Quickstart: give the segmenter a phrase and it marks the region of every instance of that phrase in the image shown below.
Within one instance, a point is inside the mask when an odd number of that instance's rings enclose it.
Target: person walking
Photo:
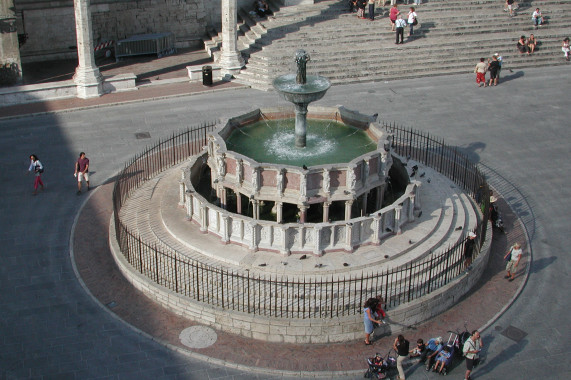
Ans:
[[[395,340],[393,345],[393,349],[398,353],[397,362],[397,368],[399,375],[396,380],[405,380],[405,375],[403,367],[403,361],[407,358],[409,351],[409,341],[405,339],[403,335],[399,335]]]
[[[566,60],[569,61],[570,43],[569,37],[567,37],[563,40],[562,45],[562,50],[564,53]]]
[[[514,10],[515,6],[514,4],[514,0],[506,0],[506,6],[508,13],[509,11],[509,16],[512,17],[514,16]]]
[[[83,180],[85,180],[87,187],[87,191],[91,190],[90,189],[89,178],[89,159],[86,157],[84,152],[81,152],[75,164],[75,171],[74,175],[77,179],[77,184],[78,188],[77,195],[81,195],[82,185]]]
[[[374,318],[374,314],[377,303],[377,300],[374,298],[370,298],[365,302],[364,309],[364,316],[365,338],[365,342],[364,340],[365,345],[371,345],[370,339],[370,335],[374,332],[374,324],[380,324],[383,322]]]
[[[391,30],[394,31],[395,31],[395,25],[398,15],[400,15],[400,12],[396,3],[390,8],[389,14],[389,18],[391,25]]]
[[[520,245],[517,241],[510,249],[504,257],[504,261],[508,260],[507,261],[506,270],[508,274],[504,278],[509,279],[510,282],[514,280],[514,277],[523,252]]]
[[[30,165],[27,173],[34,173],[35,177],[34,184],[34,192],[31,194],[36,196],[37,192],[38,186],[40,186],[42,191],[44,190],[44,184],[42,180],[41,175],[44,171],[44,167],[43,166],[36,155],[32,154],[30,157]]]
[[[479,63],[475,66],[474,73],[476,73],[476,82],[479,88],[483,85],[485,87],[486,85],[485,74],[487,70],[487,66],[485,62],[485,58],[481,58]]]
[[[463,353],[466,358],[466,367],[465,380],[471,380],[470,375],[477,360],[479,354],[483,346],[483,342],[480,335],[479,331],[474,330],[471,335],[469,339],[466,340],[463,347]]]
[[[417,15],[414,7],[410,7],[410,11],[409,11],[408,15],[409,33],[409,37],[411,37],[413,35],[414,31],[414,27],[417,23]]]
[[[400,14],[399,14],[395,23],[396,27],[396,40],[395,44],[403,44],[404,42],[404,29],[406,25],[406,21],[404,20]]]

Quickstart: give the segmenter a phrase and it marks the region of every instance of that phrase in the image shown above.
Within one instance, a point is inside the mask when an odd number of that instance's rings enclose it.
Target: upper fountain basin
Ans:
[[[307,75],[307,82],[304,84],[300,84],[296,83],[296,74],[285,74],[274,79],[273,85],[277,92],[287,101],[294,103],[309,103],[321,99],[330,87],[331,83],[327,78],[315,75]]]

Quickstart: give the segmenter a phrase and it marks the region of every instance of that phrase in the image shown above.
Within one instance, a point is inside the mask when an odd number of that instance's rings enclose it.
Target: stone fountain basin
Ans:
[[[296,74],[285,74],[274,79],[273,84],[274,87],[281,96],[283,98],[287,101],[294,103],[309,103],[321,99],[330,87],[331,85],[330,81],[325,77],[314,75],[307,75],[307,83],[301,84],[296,83]]]

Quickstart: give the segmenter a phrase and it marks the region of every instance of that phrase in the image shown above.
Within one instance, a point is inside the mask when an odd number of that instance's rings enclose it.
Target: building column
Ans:
[[[300,221],[299,222],[303,224],[304,223],[306,223],[307,211],[308,207],[303,205],[299,205],[301,206],[298,206],[299,212],[299,217]]]
[[[354,200],[347,200],[345,203],[345,220],[347,221],[351,219],[351,212],[353,201]]]
[[[221,186],[220,193],[221,206],[225,211],[227,208],[227,191],[225,187]]]
[[[362,195],[361,212],[361,216],[363,216],[367,215],[367,210],[368,196],[368,192],[366,192]]]
[[[283,221],[283,203],[281,202],[276,202],[276,222],[281,224]]]
[[[399,235],[401,234],[400,223],[401,213],[402,209],[402,205],[399,205],[395,207],[394,212],[394,223],[393,230],[395,234]]]
[[[77,96],[82,99],[97,97],[103,95],[103,80],[100,72],[98,68],[95,64],[95,59],[90,7],[90,0],[74,0],[78,61],[78,65],[75,72],[74,81],[77,86]]]
[[[385,190],[386,185],[384,184],[376,188],[377,193],[376,200],[376,211],[380,210],[382,207]]]
[[[259,220],[259,201],[257,200],[252,200],[253,214],[253,219]]]
[[[331,203],[329,202],[324,202],[323,205],[323,223],[328,223],[329,221],[329,208]]]
[[[222,42],[221,53],[219,63],[223,75],[228,74],[232,75],[238,73],[245,64],[244,60],[237,46],[237,0],[221,0],[222,26]]]
[[[242,215],[242,196],[240,192],[236,192],[237,213],[238,214]]]
[[[190,220],[194,219],[193,218],[193,196],[191,191],[187,189],[186,192],[185,202],[187,218]]]
[[[414,215],[414,210],[415,196],[416,195],[413,194],[409,195],[408,216],[408,222],[413,222],[415,218]]]
[[[0,32],[0,65],[6,65],[3,70],[5,70],[4,75],[5,83],[0,83],[0,85],[10,85],[22,83],[22,71],[18,36],[16,24],[16,16],[14,10],[15,9],[13,0],[0,0],[0,24],[2,28]]]

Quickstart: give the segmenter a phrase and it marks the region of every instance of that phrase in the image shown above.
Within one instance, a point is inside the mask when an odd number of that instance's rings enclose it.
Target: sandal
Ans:
[[[364,341],[365,345],[372,345],[372,343],[370,342]]]

